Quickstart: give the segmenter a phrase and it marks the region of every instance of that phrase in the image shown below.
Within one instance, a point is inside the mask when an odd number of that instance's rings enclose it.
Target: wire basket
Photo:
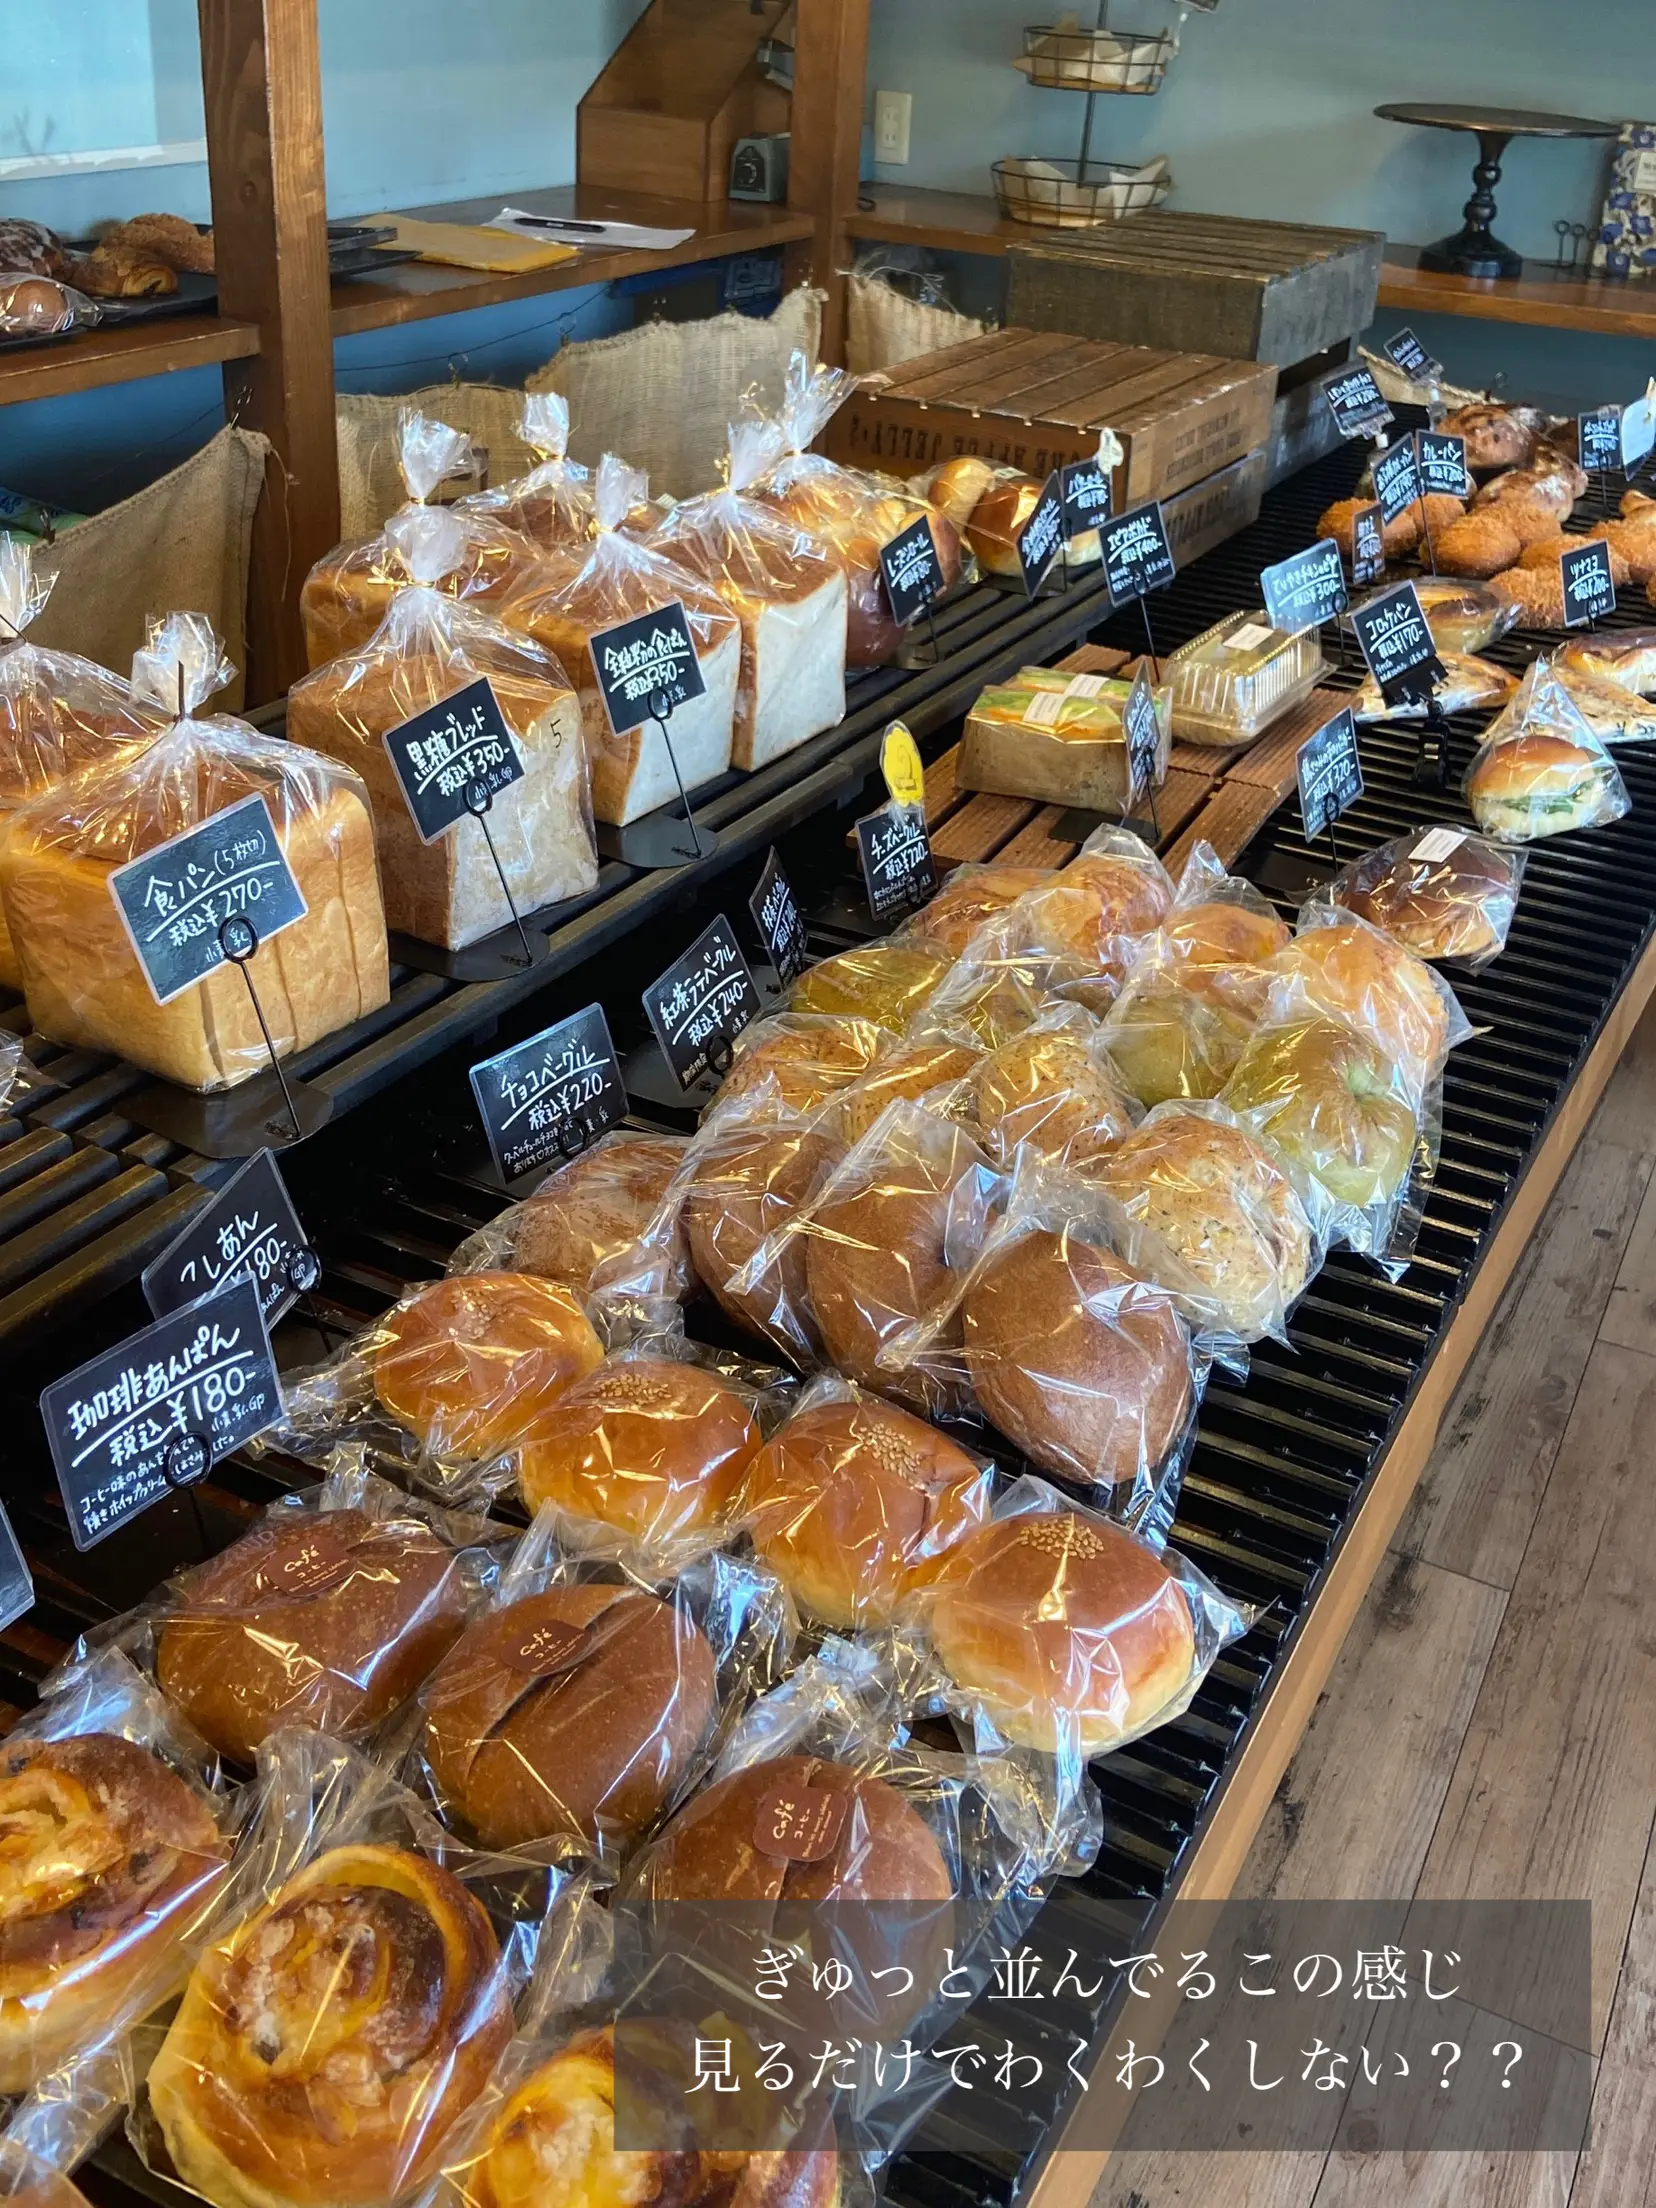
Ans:
[[[1156,93],[1179,43],[1175,32],[1141,33],[1031,25],[1024,30],[1024,53],[1017,65],[1036,87],[1109,93],[1148,95]]]
[[[1168,196],[1174,180],[1164,166],[1151,173],[1125,165],[1034,157],[1006,157],[991,164],[999,211],[1007,218],[1036,226],[1059,228],[1093,228],[1159,206]]]

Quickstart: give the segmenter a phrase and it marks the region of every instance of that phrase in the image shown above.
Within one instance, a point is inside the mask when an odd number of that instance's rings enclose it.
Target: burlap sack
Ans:
[[[144,641],[147,617],[182,610],[207,614],[237,672],[233,684],[214,699],[214,711],[238,711],[242,703],[249,556],[254,513],[264,482],[268,440],[259,434],[228,425],[190,459],[145,489],[79,524],[36,555],[40,567],[58,577],[50,599],[27,633],[32,643],[73,651],[124,674]]]
[[[342,542],[351,543],[375,534],[408,497],[398,469],[397,421],[405,408],[465,431],[489,452],[488,479],[493,485],[513,481],[534,466],[536,457],[523,446],[518,434],[523,395],[517,388],[449,382],[394,396],[336,394],[336,427],[339,464]]]
[[[648,473],[651,492],[686,498],[716,485],[726,450],[728,428],[750,391],[761,408],[772,411],[781,403],[788,357],[796,349],[815,359],[820,339],[822,294],[803,286],[789,294],[768,319],[731,312],[691,323],[656,322],[619,335],[566,346],[528,380],[529,390],[559,390],[570,402],[572,455],[591,466],[611,450]]]
[[[852,274],[848,281],[847,366],[859,376],[890,369],[904,362],[984,334],[987,325],[945,306],[921,304],[908,298],[881,278]]]

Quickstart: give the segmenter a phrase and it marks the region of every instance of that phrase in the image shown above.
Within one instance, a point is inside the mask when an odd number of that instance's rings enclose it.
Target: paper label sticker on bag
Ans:
[[[1410,850],[1409,857],[1428,863],[1438,862],[1450,856],[1466,839],[1466,831],[1438,827],[1425,832]]]
[[[625,1115],[628,1102],[604,1012],[596,1003],[519,1044],[471,1067],[470,1082],[497,1170],[507,1183],[542,1165],[576,1156]]]
[[[843,1792],[806,1786],[772,1789],[756,1806],[753,1840],[756,1849],[774,1859],[806,1863],[822,1862],[833,1854],[842,1833],[851,1797]]]
[[[247,1162],[190,1221],[183,1231],[142,1273],[142,1287],[153,1316],[163,1317],[244,1275],[255,1282],[266,1327],[273,1326],[320,1277],[320,1265],[311,1250],[274,1156],[266,1149]]]
[[[808,934],[790,881],[773,847],[748,905],[767,955],[777,975],[786,984],[803,973],[809,963]]]
[[[110,889],[150,990],[160,1005],[170,1002],[226,963],[219,931],[225,921],[237,916],[252,924],[260,945],[307,915],[307,904],[284,856],[265,797],[256,793],[130,861],[109,875]]]
[[[431,844],[449,831],[461,818],[487,809],[494,796],[524,777],[524,765],[487,677],[479,679],[385,733],[383,741],[421,842]]]
[[[217,1463],[274,1423],[282,1411],[279,1385],[254,1283],[242,1278],[214,1295],[164,1318],[49,1386],[40,1396],[41,1411],[76,1550],[90,1549],[178,1487],[195,1484]]]
[[[727,919],[720,913],[691,945],[642,995],[650,1026],[681,1088],[687,1090],[710,1068],[721,1074],[729,1069],[733,1041],[764,1010],[756,985]]]
[[[656,715],[662,700],[668,713],[705,694],[706,686],[682,602],[675,600],[589,637],[589,648],[605,712],[615,735],[625,735]]]

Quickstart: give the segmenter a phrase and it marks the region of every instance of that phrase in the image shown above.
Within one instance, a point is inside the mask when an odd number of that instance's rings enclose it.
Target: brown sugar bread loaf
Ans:
[[[472,608],[419,585],[397,594],[383,623],[361,650],[345,652],[293,685],[285,730],[291,741],[340,760],[361,776],[370,795],[388,926],[419,939],[457,950],[511,923],[512,917],[586,893],[597,883],[597,863],[579,708],[559,666],[548,655]],[[515,741],[523,775],[494,793],[486,826],[468,815],[430,843],[418,830],[384,740],[389,732],[484,678]],[[477,756],[464,753],[465,735],[458,712],[453,719],[454,776],[481,771]]]
[[[552,1399],[599,1364],[603,1350],[576,1296],[559,1282],[505,1272],[478,1272],[433,1282],[402,1301],[380,1323],[370,1346],[375,1391],[383,1408],[433,1454],[480,1461],[514,1444],[529,1423]]]
[[[1034,1226],[1010,1232],[987,1252],[968,1285],[963,1312],[966,1359],[977,1402],[999,1430],[1043,1469],[1105,1488],[1129,1487],[1152,1478],[1182,1432],[1192,1406],[1191,1366],[1186,1334],[1171,1298],[1103,1249],[1072,1232]]]
[[[465,1583],[455,1551],[416,1518],[379,1521],[354,1508],[328,1511],[279,1511],[207,1563],[185,1575],[157,1637],[156,1673],[163,1692],[218,1753],[245,1767],[268,1735],[283,1726],[303,1726],[357,1740],[407,1700],[459,1634],[467,1616]]]
[[[774,2150],[701,2152],[693,2147],[631,2149],[615,2147],[617,2083],[613,2026],[580,2033],[531,2074],[509,2097],[457,2188],[466,2208],[836,2208],[840,2197],[839,2162],[835,2153]],[[626,2028],[627,2093],[638,2092],[638,2035],[635,2021]],[[686,2082],[676,2075],[664,2088],[676,2101]]]
[[[5,1927],[0,1962],[0,2092],[22,2093],[86,2044],[166,1998],[184,1976],[184,1928],[202,1919],[226,1875],[229,1850],[202,1796],[148,1749],[111,1733],[40,1741],[16,1732],[0,1748],[0,1919]]]
[[[953,1442],[918,1418],[877,1398],[848,1391],[805,1404],[761,1450],[749,1471],[742,1504],[744,1522],[758,1556],[776,1572],[807,1616],[842,1630],[878,1628],[893,1623],[909,1598],[935,1575],[950,1550],[986,1516],[992,1490],[989,1472]]]
[[[702,1149],[685,1194],[682,1222],[696,1278],[736,1325],[796,1362],[809,1363],[821,1355],[821,1342],[811,1305],[805,1235],[779,1235],[786,1222],[813,1197],[844,1154],[837,1141],[799,1122],[778,1124],[736,1123],[721,1127]],[[734,1286],[771,1236],[779,1236],[773,1261],[752,1284]]]
[[[509,1849],[546,1838],[625,1848],[647,1830],[684,1781],[712,1726],[715,1710],[714,1660],[706,1639],[687,1614],[641,1590],[611,1584],[552,1588],[494,1610],[470,1626],[433,1673],[424,1691],[426,1759],[442,1792],[485,1847]]]
[[[277,1055],[288,1057],[387,1003],[391,984],[368,793],[349,770],[226,717],[181,720],[151,743],[16,810],[0,850],[0,894],[33,1020],[41,1032],[64,1044],[114,1053],[190,1090],[224,1090],[267,1070],[270,1061],[243,975],[223,961],[198,984],[158,1005],[109,886],[113,871],[250,797],[264,799],[283,856],[306,901],[305,916],[261,943],[247,967]]]
[[[404,1848],[361,1844],[323,1852],[203,1954],[148,2076],[149,2104],[180,2180],[220,2208],[383,2208],[434,2178],[456,2122],[476,2103],[512,2035],[512,2011],[494,1932],[480,1903],[448,1868]]]
[[[510,1259],[513,1270],[560,1282],[579,1295],[585,1293],[604,1267],[633,1247],[656,1216],[684,1159],[684,1144],[679,1140],[612,1132],[555,1172],[515,1211]],[[681,1284],[689,1265],[682,1230],[676,1223],[667,1233],[667,1269],[674,1287]]]
[[[597,1522],[628,1539],[663,1544],[718,1534],[762,1438],[750,1399],[706,1367],[661,1358],[618,1356],[608,1360],[566,1391],[529,1426],[520,1445],[520,1482],[523,1499],[531,1512],[549,1503],[578,1519]]]
[[[1156,1722],[1177,1705],[1192,1680],[1196,1655],[1192,1615],[1184,1591],[1157,1553],[1118,1526],[1074,1511],[1011,1516],[990,1524],[961,1544],[940,1580],[931,1613],[931,1633],[939,1658],[955,1683],[978,1701],[999,1732],[1011,1742],[1067,1757],[1098,1755]]]

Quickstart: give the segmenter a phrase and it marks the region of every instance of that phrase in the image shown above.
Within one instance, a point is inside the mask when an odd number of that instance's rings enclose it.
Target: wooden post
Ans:
[[[844,224],[855,209],[860,173],[870,0],[797,0],[791,126],[789,204],[816,220],[813,278],[828,295],[823,314],[822,355],[831,362],[843,362],[846,332],[846,284],[840,271],[848,267],[853,247]]]
[[[258,356],[225,364],[226,409],[270,439],[274,448],[255,524],[248,613],[247,701],[262,702],[280,695],[305,666],[298,612],[298,591],[311,564],[339,539],[339,511],[317,0],[198,0],[217,268],[222,311],[258,324]]]

